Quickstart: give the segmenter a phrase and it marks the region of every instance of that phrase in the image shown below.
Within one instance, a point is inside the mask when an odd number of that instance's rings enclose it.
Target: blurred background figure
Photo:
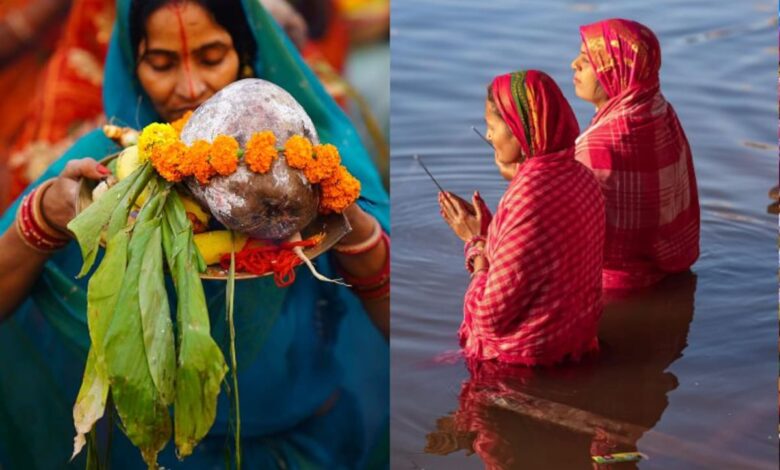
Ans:
[[[0,87],[3,91],[3,98],[0,102],[0,112],[4,118],[0,122],[0,211],[7,205],[10,176],[7,165],[11,142],[20,131],[26,117],[24,112],[40,78],[48,57],[52,54],[56,41],[62,30],[61,23],[70,4],[70,0],[7,0],[0,3]]]

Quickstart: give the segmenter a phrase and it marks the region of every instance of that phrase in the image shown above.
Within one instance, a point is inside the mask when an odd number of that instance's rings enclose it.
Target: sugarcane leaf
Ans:
[[[159,359],[147,356],[141,312],[139,287],[145,255],[153,236],[155,226],[159,226],[159,221],[155,222],[164,201],[164,191],[155,193],[139,213],[128,248],[128,264],[112,320],[107,330],[105,340],[106,364],[114,402],[126,435],[135,446],[139,448],[146,463],[151,467],[156,466],[157,455],[171,437],[171,421],[167,408],[154,382],[149,364]]]
[[[139,281],[140,307],[146,356],[149,363],[149,369],[158,392],[166,405],[173,403],[174,395],[175,357],[173,330],[163,271],[163,257],[161,217],[156,217],[152,223],[152,233],[146,248],[141,269],[141,273]]]
[[[122,230],[107,242],[106,254],[98,268],[89,280],[87,294],[87,315],[91,344],[81,386],[73,410],[74,425],[77,433],[74,439],[74,447],[73,458],[81,451],[85,442],[85,435],[104,414],[109,385],[103,345],[106,331],[111,320],[125,273],[129,235],[127,231]]]
[[[131,187],[115,207],[110,218],[107,231],[107,238],[110,239],[115,233],[124,228],[129,227],[128,218],[131,210],[141,193],[149,186],[152,191],[157,189],[157,178],[152,178],[153,172],[151,165],[148,161],[140,169],[140,176],[136,179]]]
[[[197,250],[194,245],[192,231],[183,206],[177,194],[172,193],[166,202],[164,226],[171,240],[167,247],[166,257],[173,262],[170,266],[176,289],[178,302],[177,308],[178,352],[176,375],[176,395],[174,403],[174,437],[177,449],[177,455],[181,458],[191,454],[195,446],[206,434],[213,424],[216,414],[216,405],[221,383],[227,371],[227,367],[223,354],[211,336],[209,319],[203,287],[198,272]]]
[[[103,197],[94,202],[77,216],[68,223],[67,227],[74,234],[82,253],[83,265],[78,277],[81,277],[89,271],[93,264],[97,254],[101,233],[108,223],[112,213],[115,208],[142,173],[139,169],[107,190]]]
[[[74,439],[74,448],[71,460],[80,453],[86,442],[86,436],[93,428],[94,424],[104,413],[108,388],[108,380],[105,367],[97,367],[95,350],[92,346],[89,351],[82,384],[73,409],[74,422],[77,433]]]

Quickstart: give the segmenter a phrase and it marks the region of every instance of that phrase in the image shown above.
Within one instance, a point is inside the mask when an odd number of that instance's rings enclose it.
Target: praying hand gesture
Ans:
[[[487,233],[487,228],[492,218],[489,210],[484,202],[478,192],[475,192],[470,203],[452,193],[446,192],[440,192],[438,199],[440,207],[440,212],[445,221],[460,239],[466,242],[477,236],[485,236]]]

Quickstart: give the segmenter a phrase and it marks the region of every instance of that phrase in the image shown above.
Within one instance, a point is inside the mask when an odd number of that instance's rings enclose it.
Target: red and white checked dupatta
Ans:
[[[467,357],[483,360],[495,359],[507,363],[527,365],[551,365],[568,358],[574,359],[597,347],[597,324],[602,312],[601,274],[604,236],[604,204],[599,185],[589,170],[574,159],[574,143],[578,130],[574,114],[554,81],[542,72],[530,71],[496,77],[492,86],[494,101],[504,120],[530,156],[520,167],[502,198],[487,231],[485,253],[489,268],[475,273],[466,293],[464,304],[464,319],[459,332],[462,348]]]
[[[604,287],[621,289],[642,287],[655,283],[669,273],[687,270],[699,256],[700,216],[696,182],[690,147],[674,110],[660,92],[658,73],[661,61],[658,41],[649,29],[633,21],[612,19],[581,27],[582,38],[599,81],[610,99],[598,111],[590,125],[577,140],[576,159],[591,169],[601,185],[605,198],[607,220],[603,280]]]

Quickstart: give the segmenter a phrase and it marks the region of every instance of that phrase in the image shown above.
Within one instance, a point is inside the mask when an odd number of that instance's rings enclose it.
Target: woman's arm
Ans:
[[[15,221],[0,238],[0,321],[9,315],[25,300],[38,277],[45,263],[54,251],[34,249],[35,241],[27,241]],[[31,204],[36,201],[39,205],[36,209],[43,219],[39,222],[50,232],[62,234],[61,238],[67,238],[67,225],[75,215],[75,206],[78,195],[79,185],[78,181],[82,178],[99,179],[110,173],[109,170],[92,159],[71,160],[59,177],[43,189],[40,199],[31,198]]]
[[[389,265],[389,246],[380,239],[374,243],[377,236],[376,230],[381,230],[376,219],[364,211],[354,203],[345,211],[353,230],[342,239],[334,250],[336,260],[344,271],[351,277],[359,279],[368,279],[381,274]],[[371,296],[359,296],[363,305],[372,321],[387,340],[389,336],[390,306],[389,295],[382,295],[377,298],[367,298]],[[386,280],[377,280],[377,289],[389,289],[389,285],[381,283],[389,283],[389,274]],[[358,247],[367,242],[368,249],[364,251],[359,249],[357,253],[349,253],[349,247]],[[343,247],[341,252],[339,247]]]
[[[523,245],[518,242],[519,238],[514,238],[509,241],[499,242],[500,247],[493,261],[489,266],[483,255],[474,260],[474,274],[465,295],[464,304],[464,315],[470,316],[476,329],[492,334],[503,334],[506,326],[515,323],[526,308],[529,296],[527,291],[528,287],[523,265]]]

